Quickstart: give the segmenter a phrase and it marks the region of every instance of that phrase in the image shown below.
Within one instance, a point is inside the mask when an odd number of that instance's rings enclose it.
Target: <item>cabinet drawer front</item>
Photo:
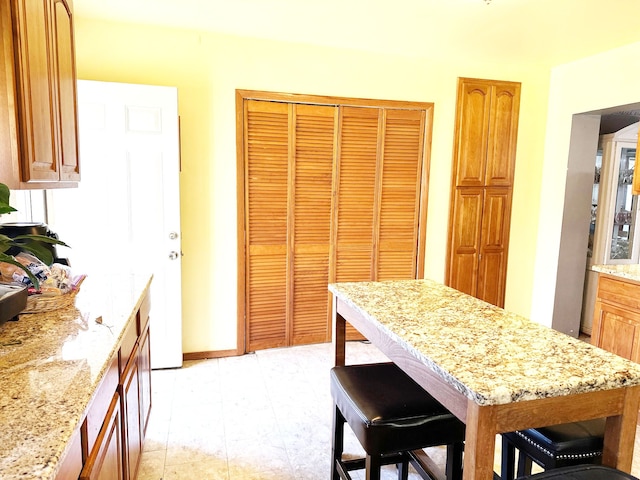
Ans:
[[[599,278],[598,289],[598,297],[607,302],[629,307],[633,309],[640,310],[640,285],[637,285],[607,277],[601,274]]]
[[[87,442],[86,446],[85,455],[92,451],[96,441],[97,436],[101,429],[114,394],[117,390],[119,378],[118,365],[118,357],[114,356],[109,365],[102,383],[98,389],[93,399],[85,420],[86,438]]]

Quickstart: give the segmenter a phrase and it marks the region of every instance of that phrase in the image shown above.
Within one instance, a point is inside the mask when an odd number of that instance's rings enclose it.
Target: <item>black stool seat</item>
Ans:
[[[609,467],[598,465],[579,465],[577,466],[563,467],[524,477],[521,479],[534,480],[638,480],[636,477],[616,469]]]
[[[597,464],[601,462],[603,446],[605,423],[605,419],[591,420],[513,432],[503,434],[502,480],[510,480],[514,478],[513,466],[515,447],[520,453],[517,475],[521,476],[531,474],[531,461],[535,462],[546,470],[581,464]]]
[[[453,462],[458,464],[456,468],[460,476],[465,425],[393,363],[376,363],[378,364],[355,365],[333,368],[330,374],[332,395],[334,402],[334,440],[332,478],[349,478],[343,471],[357,469],[356,465],[342,461],[343,424],[346,420],[367,454],[367,465],[379,462],[384,455],[415,450],[438,445],[457,445],[456,456],[448,470],[454,469]],[[380,478],[374,473],[367,472],[367,478]]]

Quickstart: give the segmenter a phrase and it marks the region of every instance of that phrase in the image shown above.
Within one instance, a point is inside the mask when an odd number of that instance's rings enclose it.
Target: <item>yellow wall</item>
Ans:
[[[332,49],[243,38],[199,32],[112,23],[76,18],[76,32],[78,77],[83,79],[178,86],[182,146],[181,201],[183,248],[183,350],[187,352],[234,349],[236,344],[237,299],[236,214],[235,88],[310,94],[431,102],[435,103],[427,234],[426,276],[442,281],[444,277],[457,76],[522,81],[522,93],[508,274],[506,308],[526,316],[531,312],[545,129],[547,110],[549,71],[535,66],[460,64],[453,59],[447,63],[418,58],[382,55],[343,49]]]
[[[533,299],[531,318],[549,326],[553,307],[553,299],[555,294],[558,257],[563,212],[561,207],[564,201],[566,172],[568,161],[570,133],[573,115],[640,102],[640,64],[637,60],[640,56],[640,43],[636,43],[554,68],[551,75],[548,118],[541,188],[540,223],[538,232]]]

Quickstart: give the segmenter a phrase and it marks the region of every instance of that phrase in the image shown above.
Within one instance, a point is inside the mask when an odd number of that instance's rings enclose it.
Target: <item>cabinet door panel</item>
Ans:
[[[456,133],[455,162],[456,167],[455,178],[455,186],[484,186],[487,155],[487,145],[489,117],[491,109],[491,88],[483,82],[475,82],[466,80],[460,88],[458,94],[458,107]]]
[[[125,469],[125,480],[133,480],[137,472],[142,448],[142,441],[140,411],[139,380],[139,374],[137,358],[132,358],[128,365],[124,375],[124,380],[122,384],[122,410],[125,421],[124,425],[125,429],[125,440],[124,447],[125,457],[124,461]],[[137,349],[134,353],[136,357],[138,353]]]
[[[449,276],[449,286],[475,297],[477,290],[478,257],[480,252],[481,223],[483,204],[483,188],[466,188],[462,187],[455,190],[452,220],[456,227],[451,238],[451,258]]]
[[[59,179],[57,150],[56,148],[54,78],[53,59],[48,47],[50,41],[48,35],[50,30],[49,3],[42,0],[17,0],[15,4],[18,34],[16,43],[18,63],[17,77],[20,102],[20,119],[22,135],[21,150],[25,181],[36,181],[40,180],[51,181]]]
[[[150,354],[150,336],[149,329],[147,326],[140,337],[139,365],[140,389],[140,429],[142,437],[142,444],[144,444],[144,440],[150,416],[152,401],[151,371]]]
[[[65,0],[54,0],[53,7],[53,29],[57,68],[56,74],[59,105],[57,124],[59,129],[60,167],[60,181],[80,181],[78,157],[77,128],[77,104],[74,35],[71,10]]]
[[[109,409],[95,446],[89,455],[80,476],[80,480],[123,480],[124,471],[123,468],[123,453],[121,421],[122,421],[120,401],[120,397],[116,391]]]
[[[511,189],[486,188],[483,206],[481,244],[479,262],[479,271],[477,297],[488,302],[501,307],[504,305],[504,295],[510,219],[511,203]]]
[[[487,161],[485,185],[490,186],[511,186],[513,182],[519,110],[520,84],[498,84],[491,87],[491,112],[489,124],[489,132],[487,148]]]
[[[638,329],[640,325],[640,315],[626,310],[615,307],[603,302],[597,301],[596,306],[597,311],[594,317],[594,327],[598,329],[597,346],[628,359],[638,361],[637,345]]]

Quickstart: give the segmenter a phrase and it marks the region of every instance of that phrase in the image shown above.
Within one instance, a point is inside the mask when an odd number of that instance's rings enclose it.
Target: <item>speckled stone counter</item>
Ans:
[[[623,265],[595,265],[591,266],[591,270],[602,273],[618,277],[635,282],[640,283],[640,264],[625,264]]]
[[[492,405],[615,388],[625,385],[640,385],[640,365],[634,363],[588,344],[430,280],[410,280],[408,281],[341,283],[329,285],[329,290],[338,298],[368,318],[372,324],[422,363],[430,368],[455,389],[479,405]]]
[[[6,323],[0,327],[0,446],[0,476],[3,480],[20,479],[54,479],[60,462],[64,459],[69,441],[83,420],[87,407],[103,376],[109,359],[116,353],[123,332],[129,321],[134,321],[140,300],[149,288],[150,276],[121,275],[86,279],[76,299],[75,306],[47,313],[21,315],[18,321]],[[100,316],[102,324],[95,322]]]

